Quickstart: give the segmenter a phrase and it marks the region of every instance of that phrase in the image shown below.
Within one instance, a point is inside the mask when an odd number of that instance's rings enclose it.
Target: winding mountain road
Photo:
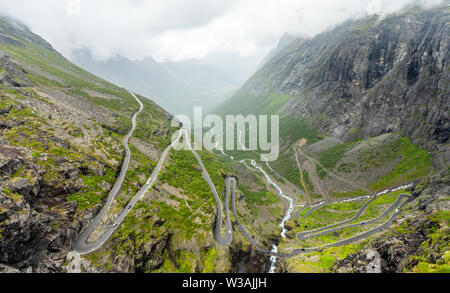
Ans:
[[[226,194],[225,201],[225,236],[222,236],[221,234],[223,222],[223,216],[222,212],[223,208],[221,200],[213,183],[208,172],[205,167],[202,161],[200,156],[192,147],[189,139],[183,140],[186,142],[189,149],[195,156],[201,169],[203,174],[203,178],[208,184],[213,194],[216,201],[217,206],[216,223],[214,231],[214,237],[216,241],[221,245],[227,246],[231,244],[233,240],[232,229],[229,211],[228,204],[228,194]],[[188,133],[186,130],[182,130],[184,133],[186,138],[188,137]]]
[[[223,207],[220,197],[200,156],[192,147],[190,143],[190,133],[185,129],[179,130],[177,138],[164,150],[151,176],[144,185],[136,194],[115,219],[95,241],[89,243],[89,238],[100,224],[115,198],[119,195],[131,160],[131,154],[128,143],[136,127],[136,121],[137,117],[144,107],[140,100],[131,92],[130,93],[141,106],[138,111],[131,117],[132,128],[123,140],[125,155],[119,176],[108,195],[108,199],[100,212],[76,238],[72,245],[73,250],[80,254],[88,254],[97,250],[117,231],[127,215],[131,212],[133,208],[152,186],[157,178],[171,148],[180,141],[181,137],[185,136],[183,140],[194,155],[202,171],[203,178],[208,184],[216,200],[217,208],[216,221],[214,231],[214,239],[219,245],[229,246],[233,240],[232,226],[230,217],[229,204],[231,193],[231,209],[235,219],[235,223],[244,237],[256,250],[274,257],[291,257],[300,254],[335,246],[346,245],[360,240],[386,229],[394,220],[404,205],[411,201],[412,197],[407,194],[401,194],[391,206],[378,217],[364,222],[352,223],[363,214],[369,204],[378,197],[373,190],[367,189],[374,195],[372,199],[365,203],[351,219],[317,229],[298,233],[296,238],[303,239],[316,237],[347,228],[362,226],[377,222],[392,213],[388,220],[380,225],[361,234],[329,244],[313,248],[295,248],[289,253],[279,253],[276,247],[271,250],[262,247],[253,239],[239,219],[236,207],[236,177],[225,177],[225,202]],[[285,237],[286,230],[284,226],[294,209],[293,199],[285,194],[279,186],[272,180],[267,172],[251,160],[252,166],[258,171],[263,173],[269,183],[277,189],[280,196],[289,201],[289,208],[280,225],[283,229],[281,236]],[[266,159],[267,167],[276,175],[288,182],[296,191],[307,199],[303,210],[311,206],[308,194],[290,182],[273,170]],[[329,204],[330,200],[327,192],[318,178],[318,185],[326,201],[314,206],[310,210]],[[308,158],[314,169],[314,175],[317,179],[316,164],[326,170],[315,160],[305,154],[300,149],[300,152]],[[223,210],[225,210],[225,232],[222,236],[223,224]],[[332,176],[332,172],[326,171]],[[240,162],[245,164],[245,160]],[[334,174],[336,178],[340,177]],[[404,198],[408,199],[402,202]]]
[[[370,220],[358,222],[359,223],[347,224],[353,222],[362,215],[361,209],[353,218],[343,222],[327,226],[319,229],[297,233],[296,237],[300,240],[304,240],[309,238],[313,238],[332,233],[337,231],[342,230],[347,228],[360,227],[374,223],[378,222],[389,215],[389,214],[400,206],[404,197],[409,199],[410,195],[406,194],[400,194],[395,202],[386,210],[379,216]]]
[[[405,205],[414,199],[408,194],[401,194],[395,203],[386,211],[380,216],[367,222],[378,220],[385,217],[395,209],[394,213],[389,218],[387,221],[374,228],[355,236],[332,243],[312,248],[298,248],[294,249],[289,253],[280,253],[271,251],[260,246],[250,235],[240,221],[236,209],[236,198],[235,194],[236,186],[236,179],[232,177],[229,177],[225,179],[226,186],[232,183],[232,202],[231,204],[236,223],[239,227],[242,234],[251,245],[258,251],[275,257],[288,258],[301,254],[324,249],[330,247],[347,245],[359,241],[377,233],[381,232],[390,226]],[[403,198],[407,198],[407,199],[400,204]],[[228,187],[226,192],[229,192]],[[357,224],[361,226],[361,223]]]
[[[146,183],[136,194],[117,217],[95,241],[89,243],[89,238],[99,225],[110,207],[113,201],[120,193],[131,159],[131,153],[128,144],[131,137],[136,127],[136,119],[138,115],[143,109],[143,105],[139,99],[131,92],[130,93],[139,104],[140,108],[132,117],[132,128],[123,141],[125,152],[125,156],[120,173],[113,187],[109,193],[107,201],[100,212],[78,236],[72,244],[72,249],[79,254],[89,254],[99,249],[119,228],[123,221],[137,203],[147,192],[152,186],[160,172],[161,168],[167,157],[168,153],[173,146],[178,143],[183,134],[187,138],[189,134],[185,129],[180,130],[178,136],[163,152],[151,176]],[[196,158],[202,170],[204,179],[209,185],[214,195],[217,205],[217,214],[216,225],[214,235],[216,241],[222,245],[230,245],[233,239],[232,230],[228,206],[228,203],[225,204],[226,218],[226,231],[225,236],[221,235],[223,215],[222,214],[222,203],[213,183],[198,153],[191,147],[189,139],[185,139],[190,150]]]
[[[231,205],[235,220],[242,234],[251,245],[258,251],[269,255],[272,257],[289,258],[297,255],[314,251],[319,251],[331,247],[347,245],[359,241],[377,233],[381,232],[391,225],[404,206],[413,200],[412,196],[408,194],[400,194],[395,202],[379,216],[373,219],[352,224],[345,225],[354,221],[362,215],[370,204],[380,195],[391,191],[385,191],[377,194],[371,189],[355,183],[353,185],[361,186],[370,191],[373,196],[362,196],[355,199],[349,199],[340,201],[335,203],[346,202],[371,198],[358,211],[355,216],[348,220],[338,223],[326,226],[318,229],[299,233],[300,235],[299,240],[309,238],[313,238],[338,231],[347,228],[356,227],[360,227],[378,222],[392,213],[388,220],[378,226],[355,236],[340,240],[333,243],[311,248],[295,248],[289,253],[279,253],[277,249],[271,250],[261,247],[252,237],[248,232],[245,227],[240,221],[236,209],[236,179],[232,177],[227,177],[225,181],[227,197],[228,201],[229,185],[232,184],[232,201]],[[320,207],[330,203],[329,195],[321,184],[321,190],[325,197],[326,204],[321,203],[311,207]],[[252,165],[264,174],[268,180],[271,185],[273,181],[269,179],[266,172],[256,165],[256,162],[252,161]],[[308,157],[311,163],[315,161],[312,157]],[[306,237],[302,234],[312,234],[317,233]],[[245,163],[245,159],[240,162],[244,164],[250,169]],[[310,207],[309,201],[304,208]],[[318,165],[324,169],[319,163]],[[273,169],[268,165],[269,169]],[[407,200],[403,201],[404,197]],[[337,178],[341,178],[336,175]],[[393,189],[392,191],[399,189]],[[225,156],[226,154],[222,151]]]
[[[131,152],[128,145],[130,139],[136,127],[136,121],[137,117],[142,111],[144,107],[141,101],[131,92],[130,93],[138,103],[140,107],[138,111],[134,113],[131,120],[132,124],[132,128],[122,141],[125,151],[125,157],[123,161],[121,170],[117,179],[113,187],[110,191],[108,196],[107,201],[100,212],[79,235],[73,244],[73,250],[81,254],[85,254],[94,251],[106,241],[115,230],[114,226],[109,227],[94,243],[87,243],[89,237],[94,231],[100,223],[116,196],[120,194],[121,190],[131,159]]]

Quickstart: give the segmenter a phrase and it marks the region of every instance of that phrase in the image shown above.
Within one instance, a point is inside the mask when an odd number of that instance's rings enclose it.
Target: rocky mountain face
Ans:
[[[437,271],[437,265],[448,262],[448,169],[450,155],[448,145],[448,84],[449,8],[427,11],[413,11],[379,20],[375,18],[349,22],[314,38],[293,40],[273,58],[221,109],[221,113],[286,113],[281,123],[282,135],[303,137],[306,130],[309,139],[318,144],[332,142],[336,152],[352,151],[353,140],[369,149],[373,146],[388,150],[382,141],[375,145],[368,138],[390,132],[397,132],[394,136],[408,136],[417,146],[426,146],[433,156],[433,167],[428,177],[421,182],[414,176],[414,201],[393,229],[371,241],[360,250],[338,261],[332,269],[337,272],[366,271],[374,252],[380,253],[380,271]],[[130,118],[139,106],[128,92],[87,72],[67,61],[46,42],[15,21],[0,18],[0,272],[65,272],[72,241],[102,207],[121,167],[124,151],[121,141],[131,127]],[[268,257],[257,252],[238,235],[230,247],[218,246],[213,238],[216,205],[195,158],[188,152],[171,152],[154,187],[138,204],[106,245],[83,259],[84,270],[90,272],[266,272],[269,264]],[[268,238],[278,234],[278,222],[285,208],[262,178],[243,167],[220,161],[211,153],[199,152],[218,190],[224,190],[223,174],[236,174],[239,179],[238,210],[243,222],[260,242],[269,247]],[[138,117],[138,126],[130,142],[132,161],[120,195],[114,202],[96,233],[101,231],[146,182],[164,148],[169,144],[173,131],[170,127],[171,115],[149,100],[139,96],[145,109]],[[375,157],[366,159],[366,165],[393,161],[398,177],[414,170],[413,162],[401,163],[412,154],[406,150],[404,157],[386,156],[374,151]],[[298,181],[297,165],[287,151],[280,162],[274,162],[274,169],[297,170],[287,178]],[[335,162],[330,168],[352,167]],[[348,174],[357,176],[357,167]],[[394,169],[388,166],[386,174]]]
[[[428,11],[414,10],[382,19],[372,18],[348,22],[328,32],[323,33],[311,39],[297,39],[275,57],[246,83],[236,96],[221,107],[221,112],[239,112],[238,101],[253,98],[252,108],[256,109],[271,93],[286,94],[292,98],[281,107],[281,112],[297,117],[307,118],[313,126],[319,129],[326,135],[337,137],[347,141],[356,139],[376,136],[389,132],[398,132],[411,138],[414,143],[429,146],[448,143],[449,134],[449,61],[450,31],[449,22],[450,12],[448,7]]]
[[[269,52],[263,59],[260,63],[258,67],[258,69],[260,69],[273,58],[276,56],[287,47],[294,41],[298,39],[294,36],[289,34],[286,34],[282,36],[282,37],[279,41],[276,47],[269,51]]]
[[[16,64],[10,61],[9,55],[4,55],[0,57],[0,66],[3,70],[0,77],[0,83],[5,86],[20,87],[27,87],[31,86],[31,85],[26,75],[26,71],[22,68]]]
[[[139,109],[139,105],[128,91],[99,78],[69,62],[46,42],[16,21],[0,17],[0,272],[67,272],[72,259],[72,244],[75,238],[100,211],[120,172],[124,155],[123,140],[131,127],[131,117]],[[209,186],[204,180],[196,159],[190,152],[171,151],[153,187],[128,215],[118,230],[105,245],[95,252],[81,257],[81,267],[84,272],[230,272],[237,257],[242,255],[256,262],[254,269],[263,271],[269,259],[245,249],[241,239],[235,240],[232,248],[219,246],[214,240],[213,230],[215,225],[216,205]],[[144,107],[137,117],[137,126],[130,140],[131,161],[120,194],[115,199],[93,236],[100,234],[147,181],[163,151],[170,143],[175,130],[171,126],[172,116],[149,99],[138,96]],[[224,190],[223,174],[232,174],[211,152],[199,151],[217,189]],[[249,214],[249,209],[244,205],[240,207],[241,214]]]

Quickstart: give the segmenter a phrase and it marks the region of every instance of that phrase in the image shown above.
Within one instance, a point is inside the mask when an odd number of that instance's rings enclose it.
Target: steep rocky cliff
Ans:
[[[446,7],[429,11],[413,10],[381,19],[376,17],[348,22],[311,39],[297,39],[275,57],[246,83],[236,96],[219,108],[222,113],[257,112],[275,95],[289,95],[289,100],[281,104],[278,110],[296,117],[306,118],[315,127],[321,130],[324,134],[347,140],[377,136],[389,132],[398,132],[411,138],[414,143],[431,147],[448,142],[449,134],[449,83],[450,9]]]

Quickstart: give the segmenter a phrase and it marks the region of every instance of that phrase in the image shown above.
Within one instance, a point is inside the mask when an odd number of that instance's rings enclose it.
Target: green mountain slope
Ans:
[[[40,37],[34,34],[21,24],[7,18],[0,18],[0,267],[1,271],[66,272],[72,243],[78,234],[100,210],[119,173],[124,155],[123,139],[131,127],[131,117],[140,107],[128,91],[103,80],[69,62]],[[230,247],[222,247],[215,242],[213,232],[215,224],[216,204],[194,156],[188,151],[171,151],[154,186],[127,216],[122,226],[99,251],[82,257],[82,270],[92,272],[225,272],[239,270],[241,258],[253,258],[257,265],[247,269],[257,272],[266,271],[268,257],[257,252],[238,235]],[[138,96],[145,108],[137,117],[137,127],[130,141],[131,161],[120,195],[114,200],[103,221],[93,234],[99,235],[110,220],[118,214],[149,178],[162,152],[170,143],[175,129],[170,127],[172,117],[156,104],[142,96]],[[242,186],[251,192],[248,198],[240,195],[239,214],[249,220],[256,217],[258,221],[251,227],[269,248],[266,239],[276,231],[279,214],[274,216],[266,212],[258,217],[259,212],[273,209],[282,210],[282,203],[265,188],[265,183],[254,175],[252,179],[242,180]],[[211,152],[199,151],[200,156],[222,198],[224,187],[223,175],[238,172],[252,176],[247,170],[233,166],[220,160]],[[254,198],[260,194],[272,199],[267,203]]]
[[[30,268],[37,271],[60,271],[65,256],[64,251],[70,249],[71,241],[102,204],[105,197],[114,182],[122,161],[123,153],[122,139],[131,126],[130,117],[140,107],[127,91],[102,80],[67,61],[46,42],[23,26],[9,19],[0,19],[0,53],[2,62],[1,105],[1,188],[1,244],[2,258],[0,262],[9,265],[25,261],[18,269]],[[170,141],[170,116],[151,101],[141,97],[146,109],[138,119],[138,127],[132,140],[132,153],[133,159],[127,180],[123,188],[123,198],[131,195],[146,179],[154,165],[158,154]],[[52,246],[51,252],[45,252]]]

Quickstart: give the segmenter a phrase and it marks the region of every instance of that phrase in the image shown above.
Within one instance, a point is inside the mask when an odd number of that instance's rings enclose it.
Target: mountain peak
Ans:
[[[49,50],[56,52],[50,44],[42,38],[31,31],[27,26],[11,17],[4,16],[0,16],[0,41],[14,46],[24,47],[25,45],[23,41],[32,43],[43,47]]]

